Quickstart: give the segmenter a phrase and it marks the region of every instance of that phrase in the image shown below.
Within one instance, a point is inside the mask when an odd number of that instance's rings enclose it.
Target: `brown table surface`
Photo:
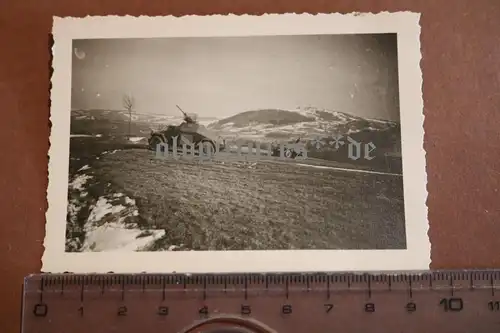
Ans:
[[[20,288],[24,275],[40,271],[43,247],[46,200],[49,122],[49,61],[48,44],[53,16],[118,15],[164,15],[244,13],[253,14],[295,12],[371,12],[409,10],[421,13],[425,119],[425,148],[427,152],[430,230],[429,234],[432,244],[432,268],[500,268],[500,218],[499,214],[500,146],[500,0],[335,0],[286,0],[264,1],[257,0],[165,1],[111,0],[107,1],[27,0],[0,0],[0,123],[1,161],[0,165],[2,196],[0,202],[0,277],[1,283],[0,332],[18,332],[20,320]]]

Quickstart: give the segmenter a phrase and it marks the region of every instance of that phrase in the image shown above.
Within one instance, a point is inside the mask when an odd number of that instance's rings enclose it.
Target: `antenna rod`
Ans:
[[[187,114],[177,105],[176,106],[183,114]]]

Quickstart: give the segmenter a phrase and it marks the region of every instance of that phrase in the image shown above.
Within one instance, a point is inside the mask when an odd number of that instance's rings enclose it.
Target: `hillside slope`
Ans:
[[[312,164],[274,161],[252,162],[225,162],[204,164],[169,160],[155,160],[145,151],[131,149],[104,153],[92,161],[86,161],[84,167],[79,167],[70,185],[67,251],[105,251],[126,250],[130,251],[203,250],[331,249],[401,249],[406,248],[402,178],[398,176],[356,172],[335,168],[318,167]]]
[[[342,135],[347,135],[365,130],[375,131],[388,129],[397,126],[397,123],[381,120],[376,120],[366,119],[345,113],[337,111],[309,107],[295,110],[267,109],[248,111],[220,120],[209,125],[210,128],[220,131],[222,135],[232,135],[236,134],[240,137],[264,140],[289,139],[300,137],[306,140],[312,140],[318,137],[327,137],[335,133]]]

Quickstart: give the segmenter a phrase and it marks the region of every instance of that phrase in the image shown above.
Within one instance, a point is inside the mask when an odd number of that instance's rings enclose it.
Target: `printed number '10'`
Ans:
[[[444,307],[444,311],[449,312],[447,311],[453,312],[457,312],[462,310],[463,308],[463,300],[460,298],[443,298],[439,303],[440,305]]]

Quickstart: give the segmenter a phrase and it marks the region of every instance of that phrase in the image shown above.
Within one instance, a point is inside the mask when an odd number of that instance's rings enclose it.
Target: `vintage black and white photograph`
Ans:
[[[262,257],[269,251],[293,257],[292,253],[316,251],[331,253],[341,252],[348,265],[323,262],[319,267],[365,269],[357,266],[358,258],[385,249],[378,260],[389,260],[391,250],[408,254],[400,261],[410,268],[413,255],[418,269],[429,262],[425,198],[410,192],[425,189],[425,154],[422,147],[423,122],[420,90],[403,90],[409,79],[403,75],[419,70],[419,64],[400,46],[410,42],[418,44],[418,36],[398,32],[402,23],[390,30],[376,29],[373,17],[365,25],[374,31],[326,31],[296,33],[297,27],[286,33],[226,35],[216,34],[161,36],[162,30],[150,36],[123,36],[119,23],[116,27],[121,36],[68,36],[64,38],[64,68],[58,68],[56,53],[53,65],[51,163],[57,163],[58,172],[49,168],[49,182],[55,182],[65,201],[64,209],[58,204],[57,222],[50,220],[51,200],[50,183],[45,264],[65,271],[55,256],[48,260],[51,224],[58,226],[59,256],[97,255],[110,254],[125,261],[133,255],[154,254],[158,261],[163,253],[174,261],[188,260],[175,257],[188,251],[192,265],[180,264],[189,271],[200,260],[222,260],[192,253],[258,253]],[[57,95],[57,70],[65,72],[65,95]],[[333,28],[342,22],[338,16],[330,18]],[[102,262],[86,269],[107,268]],[[58,50],[58,35],[54,33],[54,50]],[[349,16],[353,22],[362,22],[363,17]],[[56,140],[65,142],[57,152]],[[418,67],[408,70],[403,67],[407,63]],[[164,270],[177,267],[163,263]],[[138,258],[137,269],[145,267]],[[300,19],[301,15],[291,15],[289,19]],[[419,88],[421,77],[412,86]]]

